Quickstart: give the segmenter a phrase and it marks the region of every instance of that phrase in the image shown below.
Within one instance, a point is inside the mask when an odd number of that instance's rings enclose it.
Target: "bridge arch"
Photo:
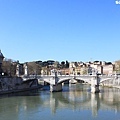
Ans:
[[[91,84],[91,79],[86,79],[81,77],[78,77],[74,79],[78,81],[79,80],[80,81],[84,81],[86,83]]]
[[[104,83],[106,81],[114,80],[111,78],[106,78],[101,80],[100,79],[100,83]]]
[[[43,81],[49,84],[50,84],[50,79],[43,79]]]
[[[58,83],[63,83],[63,82],[71,80],[73,78],[68,78],[70,77],[66,78],[63,78],[59,79],[60,80],[56,83],[60,84]]]

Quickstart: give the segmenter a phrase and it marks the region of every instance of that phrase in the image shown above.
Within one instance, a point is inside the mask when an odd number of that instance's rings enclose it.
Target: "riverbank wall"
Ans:
[[[25,81],[20,77],[0,77],[0,94],[11,93],[23,91],[35,89],[39,88],[38,81],[37,79],[30,79]]]

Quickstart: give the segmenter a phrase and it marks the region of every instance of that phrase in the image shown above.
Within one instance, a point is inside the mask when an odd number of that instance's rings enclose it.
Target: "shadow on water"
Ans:
[[[45,91],[50,91],[50,85],[47,85],[43,86],[42,90]]]
[[[7,97],[13,97],[26,96],[38,96],[39,94],[40,89],[36,89],[34,90],[27,91],[17,92],[13,93],[5,94],[0,95],[0,99]]]

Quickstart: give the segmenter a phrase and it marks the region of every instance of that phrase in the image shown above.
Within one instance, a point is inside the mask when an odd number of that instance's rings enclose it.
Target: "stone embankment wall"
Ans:
[[[21,77],[0,77],[0,94],[5,93],[9,93],[13,92],[22,91],[36,87],[38,87],[38,83],[37,79],[35,79],[24,81],[23,80]]]
[[[1,77],[0,80],[0,91],[4,91],[17,89],[15,88],[22,83],[22,79],[18,77]]]

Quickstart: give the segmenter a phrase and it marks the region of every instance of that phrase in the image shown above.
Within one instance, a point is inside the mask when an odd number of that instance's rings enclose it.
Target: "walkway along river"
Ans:
[[[106,88],[108,87],[101,88],[100,87],[101,91],[100,93],[93,94],[87,89],[91,86],[79,84],[72,84],[68,85],[64,85],[63,87],[63,91],[61,92],[55,92],[51,93],[49,90],[49,86],[45,86],[43,90],[40,90],[30,91],[18,93],[6,95],[2,95],[0,98],[0,120],[74,120],[72,119],[79,120],[120,120],[120,90],[116,88]]]

